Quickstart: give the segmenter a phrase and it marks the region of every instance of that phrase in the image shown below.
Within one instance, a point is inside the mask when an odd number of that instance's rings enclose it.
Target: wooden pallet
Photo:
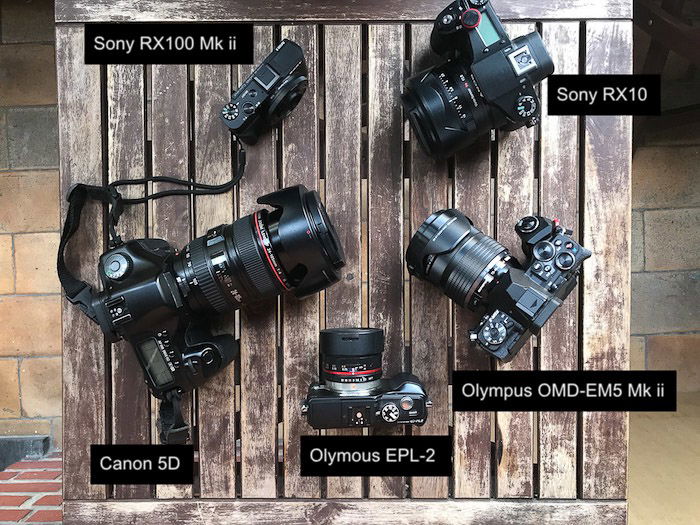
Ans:
[[[511,249],[517,249],[513,226],[519,217],[534,212],[559,217],[594,252],[579,288],[538,338],[504,369],[625,369],[628,362],[629,318],[631,119],[626,117],[545,117],[538,128],[494,135],[447,162],[430,161],[411,138],[398,101],[404,78],[435,62],[429,50],[430,21],[448,0],[260,3],[247,0],[152,1],[57,0],[56,11],[62,194],[75,182],[98,184],[117,179],[167,175],[216,184],[232,177],[231,136],[218,119],[219,109],[252,66],[85,66],[83,59],[85,21],[256,21],[256,61],[265,57],[280,38],[291,38],[305,49],[311,85],[298,109],[276,130],[248,151],[248,171],[235,194],[163,200],[128,210],[120,225],[123,237],[156,236],[182,246],[211,227],[257,210],[255,198],[278,188],[302,183],[321,192],[348,255],[341,283],[303,302],[285,296],[265,315],[236,314],[219,321],[218,328],[241,336],[241,359],[186,400],[199,459],[194,486],[91,486],[87,459],[91,443],[155,443],[154,409],[132,351],[123,344],[105,345],[100,331],[76,307],[64,302],[64,511],[66,523],[229,523],[233,522],[282,523],[467,523],[488,522],[625,523],[626,515],[627,414],[620,413],[450,413],[449,384],[452,369],[489,369],[498,366],[469,344],[465,333],[477,317],[453,306],[436,287],[407,278],[403,257],[409,237],[431,212],[454,205]],[[309,383],[318,377],[318,329],[351,325],[375,326],[386,330],[385,368],[391,374],[408,369],[423,379],[434,403],[427,425],[409,430],[414,434],[450,434],[454,439],[454,472],[451,478],[312,478],[299,476],[299,435],[314,434],[299,411]],[[632,73],[632,6],[630,0],[558,0],[554,2],[493,0],[513,37],[537,29],[541,32],[559,73]],[[85,278],[97,283],[97,260],[104,247],[103,210],[91,207],[73,244],[71,265]],[[150,183],[135,194],[161,190]]]

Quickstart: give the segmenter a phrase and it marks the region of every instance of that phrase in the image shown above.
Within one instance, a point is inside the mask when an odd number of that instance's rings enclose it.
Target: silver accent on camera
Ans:
[[[507,54],[516,75],[520,76],[538,67],[536,60],[532,54],[528,45],[525,45]]]

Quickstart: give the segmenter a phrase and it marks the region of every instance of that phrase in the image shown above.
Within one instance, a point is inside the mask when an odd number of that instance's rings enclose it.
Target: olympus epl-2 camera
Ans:
[[[154,395],[161,398],[169,391],[187,392],[201,385],[234,358],[238,346],[231,335],[213,336],[208,329],[208,317],[273,298],[287,291],[301,298],[315,293],[337,282],[344,263],[344,254],[337,235],[317,192],[308,190],[302,185],[278,191],[258,199],[257,203],[271,206],[272,210],[262,209],[231,224],[213,228],[205,235],[192,241],[181,251],[176,251],[166,240],[152,239],[134,240],[119,244],[100,257],[99,272],[104,291],[95,294],[89,285],[76,295],[66,287],[68,299],[79,305],[99,326],[112,343],[124,338],[132,345],[145,372],[145,379]]]
[[[384,424],[396,425],[405,424],[423,425],[427,417],[427,410],[432,404],[423,386],[417,377],[407,373],[401,373],[389,379],[382,379],[382,354],[384,346],[384,332],[378,329],[366,328],[323,329],[320,334],[321,367],[324,383],[315,383],[310,386],[307,398],[302,405],[302,411],[307,417],[309,424],[316,429],[363,427]]]
[[[538,123],[540,114],[540,102],[534,87],[554,72],[554,64],[537,32],[511,40],[488,0],[456,0],[437,17],[431,37],[431,48],[448,60],[407,80],[403,101],[408,117],[420,143],[429,155],[443,159],[472,144],[477,138],[493,129],[513,131],[524,126],[532,127]]]
[[[239,139],[249,145],[256,144],[261,134],[280,123],[298,105],[308,86],[308,71],[302,50],[296,43],[285,39],[277,47],[233,94],[230,102],[224,106],[221,115],[224,122]]]
[[[511,361],[533,334],[537,334],[575,287],[583,262],[592,254],[571,238],[573,232],[560,226],[557,221],[537,216],[528,216],[519,221],[515,229],[522,241],[522,249],[527,259],[522,265],[499,243],[478,230],[469,219],[457,210],[447,210],[435,213],[422,225],[410,242],[406,257],[409,271],[412,275],[439,286],[444,293],[459,305],[475,310],[485,306],[486,312],[478,327],[470,332],[470,338],[489,353],[504,362]]]

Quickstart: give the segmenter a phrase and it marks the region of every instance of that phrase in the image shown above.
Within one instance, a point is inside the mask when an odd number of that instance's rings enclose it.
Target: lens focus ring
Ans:
[[[206,252],[205,238],[199,238],[192,242],[189,247],[190,253],[190,259],[195,277],[197,281],[197,285],[206,299],[215,310],[220,313],[224,312],[228,309],[227,302],[216,283],[208,264],[209,257]]]
[[[447,277],[444,287],[445,294],[463,307],[468,299],[467,295],[477,280],[485,278],[484,272],[492,261],[500,254],[506,251],[501,244],[479,231],[460,248]]]
[[[254,215],[249,218],[242,219],[237,221],[233,224],[233,240],[248,278],[255,289],[256,292],[264,297],[278,295],[282,290],[281,286],[277,285],[270,274],[269,265],[264,259],[258,248],[258,243],[252,222],[256,219]]]

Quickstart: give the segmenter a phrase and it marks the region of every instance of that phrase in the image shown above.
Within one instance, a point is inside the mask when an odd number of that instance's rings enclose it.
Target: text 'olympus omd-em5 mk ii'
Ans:
[[[522,249],[527,259],[522,265],[499,243],[476,228],[470,220],[456,209],[436,212],[424,222],[410,242],[406,257],[409,271],[412,275],[437,285],[445,294],[462,307],[467,306],[474,311],[485,306],[486,312],[478,327],[470,332],[470,338],[486,351],[504,362],[511,361],[533,334],[538,334],[540,330],[575,287],[583,263],[592,254],[571,238],[573,232],[560,226],[558,221],[536,216],[528,216],[519,221],[515,229],[522,242]]]
[[[230,102],[224,106],[221,115],[222,120],[240,140],[252,146],[257,143],[261,134],[274,127],[293,111],[301,100],[308,86],[308,70],[301,47],[286,38],[277,47],[258,67],[233,94]]]
[[[418,74],[407,80],[403,103],[418,140],[428,154],[437,158],[444,159],[475,142],[477,138],[492,129],[513,131],[525,126],[532,127],[538,123],[541,112],[540,102],[534,87],[554,72],[554,65],[537,31],[511,40],[488,0],[459,0],[452,3],[437,17],[431,37],[431,47],[437,53],[447,58],[446,62]]]
[[[320,331],[320,347],[322,378],[324,382],[310,385],[308,396],[302,406],[302,411],[307,417],[309,424],[316,429],[359,427],[379,425],[410,424],[423,425],[427,417],[427,409],[433,405],[417,376],[402,372],[391,378],[382,379],[382,354],[384,347],[384,330],[369,328],[339,328]]]
[[[212,228],[207,234],[192,241],[180,252],[163,239],[143,239],[124,242],[112,232],[111,248],[100,257],[98,271],[103,287],[102,292],[93,292],[92,287],[71,275],[64,260],[65,245],[78,227],[82,208],[88,198],[112,203],[112,213],[122,207],[121,196],[112,188],[75,185],[68,197],[70,207],[59,250],[58,273],[69,300],[80,307],[102,330],[110,343],[123,339],[133,346],[152,394],[166,402],[161,404],[162,442],[183,443],[187,438],[187,427],[180,413],[180,395],[200,386],[234,359],[239,347],[231,335],[212,335],[208,321],[211,316],[274,298],[287,291],[301,298],[315,293],[337,282],[344,263],[344,254],[337,235],[317,192],[308,190],[303,186],[290,187],[259,198],[256,202],[273,207],[271,211],[262,209],[231,224]]]

